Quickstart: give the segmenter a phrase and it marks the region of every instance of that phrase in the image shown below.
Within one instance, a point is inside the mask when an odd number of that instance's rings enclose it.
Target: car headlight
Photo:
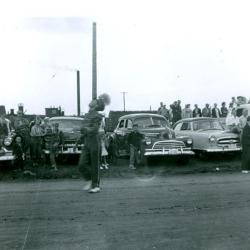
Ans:
[[[145,140],[145,144],[148,145],[150,145],[152,142],[151,138],[146,138]]]
[[[216,142],[216,137],[214,136],[210,136],[209,138],[209,142],[213,143]]]
[[[6,146],[10,146],[12,142],[12,139],[8,137],[4,139],[4,145]]]
[[[191,145],[193,142],[194,141],[190,138],[188,139],[187,140],[187,144]]]

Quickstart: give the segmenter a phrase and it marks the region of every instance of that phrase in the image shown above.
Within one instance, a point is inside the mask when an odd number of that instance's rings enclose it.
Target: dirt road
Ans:
[[[28,182],[0,182],[0,249],[83,249],[102,249],[106,250],[129,249],[238,249],[249,249],[250,241],[250,175],[244,175],[240,173],[206,173],[202,174],[159,176],[149,175],[135,175],[129,178],[104,178],[102,185],[102,192],[97,194],[91,194],[81,190],[83,185],[82,180],[53,180],[49,181],[35,180]]]

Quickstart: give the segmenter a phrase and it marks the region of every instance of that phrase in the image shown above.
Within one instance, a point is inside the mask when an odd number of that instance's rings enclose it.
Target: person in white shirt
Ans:
[[[231,114],[230,112],[226,118],[226,125],[227,129],[231,131],[232,132],[239,134],[240,132],[239,121],[239,117],[236,116],[236,110],[234,107],[231,112]]]

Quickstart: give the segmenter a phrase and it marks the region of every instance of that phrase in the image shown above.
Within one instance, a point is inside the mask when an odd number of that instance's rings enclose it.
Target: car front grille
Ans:
[[[217,141],[218,145],[224,146],[225,145],[236,144],[240,142],[239,139],[240,138],[233,138],[229,137],[227,138],[219,138]]]
[[[185,147],[185,146],[184,142],[172,140],[173,141],[161,141],[157,142],[153,145],[153,149],[176,149]]]

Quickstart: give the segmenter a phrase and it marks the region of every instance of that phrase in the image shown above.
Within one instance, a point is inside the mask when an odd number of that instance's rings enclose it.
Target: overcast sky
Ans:
[[[5,9],[1,8],[0,31],[1,42],[0,47],[1,86],[0,97],[0,104],[5,105],[8,111],[12,107],[16,109],[18,103],[23,103],[28,113],[35,113],[44,114],[44,108],[61,105],[67,114],[77,114],[76,97],[76,68],[81,71],[81,112],[87,112],[87,105],[91,98],[92,22],[97,22],[97,42],[98,94],[105,92],[110,94],[112,102],[108,110],[123,110],[122,91],[126,91],[126,110],[157,109],[161,100],[168,105],[178,99],[182,100],[182,104],[188,103],[192,105],[196,103],[203,107],[205,103],[220,103],[224,101],[229,102],[232,96],[243,95],[250,97],[250,77],[249,62],[250,58],[249,5],[247,1],[204,1],[200,0],[180,1],[113,1],[108,1],[23,1],[11,1]]]

